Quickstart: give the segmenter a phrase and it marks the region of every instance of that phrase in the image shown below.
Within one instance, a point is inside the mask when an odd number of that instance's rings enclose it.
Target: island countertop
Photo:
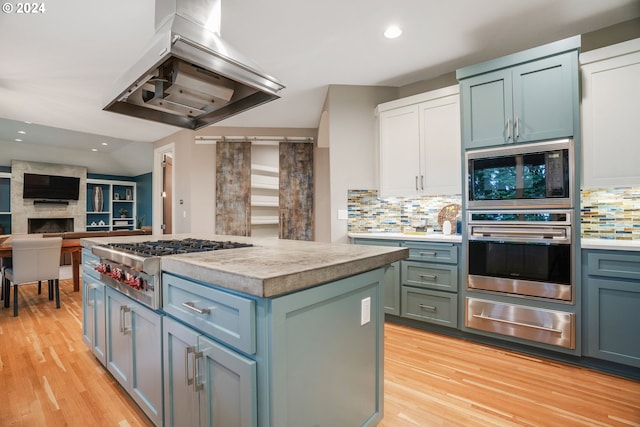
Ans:
[[[250,247],[216,251],[166,256],[160,258],[162,272],[179,275],[258,297],[275,297],[378,268],[408,257],[408,248],[370,246],[287,240],[272,238],[252,238],[235,236],[190,234],[180,235],[151,235],[126,237],[92,238],[81,239],[81,243],[85,247],[112,242],[125,242],[167,239],[198,238],[213,240],[246,242],[255,245]]]

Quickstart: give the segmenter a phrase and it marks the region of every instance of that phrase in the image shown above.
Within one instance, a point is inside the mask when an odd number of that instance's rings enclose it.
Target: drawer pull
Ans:
[[[437,279],[437,275],[434,275],[422,274],[418,276],[422,279],[426,279],[434,281]]]
[[[209,314],[211,313],[211,309],[207,308],[198,308],[196,307],[194,302],[190,302],[189,301],[182,303],[182,306],[199,314]]]
[[[535,325],[519,322],[506,320],[477,314],[471,315],[476,318],[493,321],[520,326],[551,332],[555,333],[562,334],[562,330],[551,328]]]
[[[437,308],[435,306],[431,306],[423,304],[419,304],[418,307],[424,310],[427,310],[435,312],[437,311]]]
[[[436,252],[431,251],[425,252],[427,251],[422,251],[418,253],[420,254],[418,255],[423,256],[436,256]]]

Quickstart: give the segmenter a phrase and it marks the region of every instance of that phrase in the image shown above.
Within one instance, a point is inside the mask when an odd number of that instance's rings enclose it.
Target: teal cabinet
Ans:
[[[383,268],[274,298],[258,298],[232,292],[211,284],[194,281],[166,273],[162,275],[163,303],[170,312],[163,319],[164,402],[164,422],[166,426],[300,426],[304,425],[345,426],[375,425],[382,419],[383,377],[383,325],[382,288]]]
[[[624,364],[640,368],[640,301],[640,253],[634,252],[590,250],[583,250],[584,282],[586,289],[586,306],[585,310],[586,328],[586,355],[596,358]]]
[[[165,315],[163,319],[163,342],[165,390],[165,411],[164,418],[166,426],[231,426],[248,427],[257,425],[257,413],[256,362],[233,351],[218,343],[199,332]]]
[[[82,272],[82,302],[83,306],[82,319],[82,326],[83,340],[90,349],[96,358],[106,367],[106,318],[105,297],[106,293],[104,284],[99,279],[85,271]]]
[[[458,327],[458,245],[445,243],[405,241],[402,245],[409,248],[409,259],[400,261],[401,267],[401,279],[402,305],[401,316],[412,319],[454,328]]]
[[[575,134],[578,108],[578,44],[563,41],[554,46],[553,44],[467,68],[457,72],[460,83],[462,135],[463,147],[468,149],[507,144],[571,137]]]
[[[400,314],[401,301],[400,286],[400,261],[392,263],[386,270],[383,281],[383,290],[384,312],[390,314],[399,316]],[[400,247],[400,242],[398,241],[377,239],[355,239],[355,244],[381,246],[389,246]]]
[[[109,287],[106,287],[106,304],[107,368],[116,379],[151,420],[156,425],[162,425],[162,415],[163,411],[162,390],[163,385],[161,316],[158,314]]]

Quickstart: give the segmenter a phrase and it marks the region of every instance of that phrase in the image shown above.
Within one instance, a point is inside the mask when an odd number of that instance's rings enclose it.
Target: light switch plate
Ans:
[[[340,220],[348,220],[348,210],[338,210],[337,213],[337,219]]]
[[[361,300],[361,326],[366,324],[370,322],[371,310],[371,297],[368,297]]]

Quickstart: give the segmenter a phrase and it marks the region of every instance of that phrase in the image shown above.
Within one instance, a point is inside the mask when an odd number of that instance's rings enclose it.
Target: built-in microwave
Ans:
[[[574,200],[573,194],[574,176],[574,147],[572,138],[552,141],[504,146],[475,150],[470,150],[465,153],[467,169],[467,179],[465,191],[467,209],[508,207],[519,208],[572,208]]]

